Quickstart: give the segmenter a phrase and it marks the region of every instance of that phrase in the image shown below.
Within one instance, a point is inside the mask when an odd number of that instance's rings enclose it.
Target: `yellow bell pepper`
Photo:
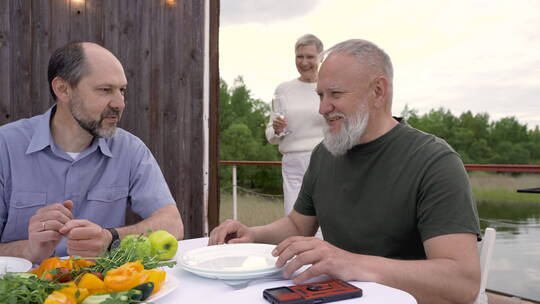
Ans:
[[[71,297],[70,296],[58,291],[55,291],[48,295],[43,304],[77,304],[77,302],[75,298]]]
[[[85,273],[80,280],[77,286],[80,288],[84,288],[88,289],[89,293],[92,294],[98,293],[102,293],[106,292],[105,282],[95,275],[91,273]]]
[[[75,282],[74,281],[70,281],[66,283],[64,283],[64,285],[65,287],[63,288],[77,288],[77,286]]]
[[[133,262],[127,263],[117,268],[109,270],[106,275],[104,279],[105,287],[115,292],[120,291],[125,291],[130,289],[147,281],[149,274],[144,272],[144,268],[140,261]]]
[[[154,283],[154,288],[152,292],[152,294],[153,294],[159,291],[163,285],[166,279],[166,272],[162,270],[155,269],[151,269],[149,270],[145,270],[143,271],[149,274],[147,281],[143,283],[151,282]]]
[[[84,288],[80,288],[76,285],[74,281],[70,281],[65,284],[67,286],[60,289],[55,291],[55,292],[63,294],[67,296],[67,298],[76,301],[76,303],[81,303],[89,294],[89,293],[88,289]]]
[[[70,287],[66,287],[58,290],[56,291],[66,295],[68,298],[73,299],[78,303],[82,302],[89,294],[89,293],[88,289],[84,288]]]

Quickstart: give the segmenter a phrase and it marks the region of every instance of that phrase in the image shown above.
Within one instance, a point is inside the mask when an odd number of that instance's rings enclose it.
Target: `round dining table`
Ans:
[[[272,276],[272,280],[263,278],[252,281],[246,286],[230,286],[222,281],[198,276],[185,270],[177,264],[174,268],[166,268],[168,278],[167,282],[174,281],[173,288],[164,288],[160,293],[156,294],[157,298],[151,300],[156,304],[196,303],[200,304],[209,303],[247,303],[260,304],[269,303],[263,297],[263,290],[271,288],[294,285],[292,281],[287,279],[283,279],[278,276]],[[389,303],[398,304],[413,304],[417,303],[414,297],[404,291],[380,284],[371,282],[354,282],[348,282],[362,289],[363,293],[362,297],[339,301],[340,304],[354,303],[377,304],[385,304]],[[207,237],[179,241],[178,250],[176,256],[177,257],[189,250],[202,247],[207,246],[208,238]],[[311,282],[321,281],[323,279],[330,279],[321,277],[310,281]]]

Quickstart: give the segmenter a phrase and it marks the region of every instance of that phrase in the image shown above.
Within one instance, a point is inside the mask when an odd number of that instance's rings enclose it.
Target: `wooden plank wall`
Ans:
[[[56,0],[0,0],[0,125],[22,118],[30,117],[45,112],[53,103],[49,93],[47,78],[47,65],[49,57],[53,50],[71,41],[91,41],[101,44],[113,52],[123,63],[128,81],[127,103],[125,112],[120,126],[141,138],[149,147],[158,161],[180,210],[184,221],[186,238],[203,236],[203,155],[204,143],[202,126],[203,110],[204,0]]]

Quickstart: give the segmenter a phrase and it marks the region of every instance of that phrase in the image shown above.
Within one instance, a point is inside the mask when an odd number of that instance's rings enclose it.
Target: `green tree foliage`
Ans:
[[[506,117],[490,123],[488,114],[484,113],[474,115],[469,111],[464,113],[457,117],[448,110],[441,108],[419,116],[417,111],[406,106],[402,113],[407,122],[412,126],[420,130],[433,134],[446,140],[461,156],[465,163],[527,164],[540,164],[540,132],[537,125],[534,130],[528,130],[527,126],[519,123],[515,117]]]
[[[281,156],[276,147],[267,143],[265,136],[265,129],[269,118],[270,106],[259,99],[251,98],[250,92],[244,83],[242,78],[238,77],[231,88],[222,80],[220,84],[220,114],[219,118],[220,140],[220,160],[252,160],[261,161],[280,160]],[[258,189],[267,193],[279,193],[281,189],[281,167],[268,166],[238,165],[237,170],[237,179],[238,185],[253,189]],[[228,188],[232,183],[232,166],[223,164],[220,168],[220,182],[222,188]]]

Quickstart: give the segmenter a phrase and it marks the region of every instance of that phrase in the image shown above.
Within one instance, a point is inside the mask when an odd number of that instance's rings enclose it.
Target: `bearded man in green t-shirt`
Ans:
[[[293,279],[296,284],[323,274],[344,280],[371,281],[394,287],[409,292],[421,303],[472,303],[478,294],[480,279],[479,259],[476,242],[480,234],[478,217],[466,172],[458,154],[443,140],[412,128],[391,116],[393,70],[390,58],[384,51],[369,41],[355,39],[340,43],[328,50],[320,69],[317,90],[321,100],[319,111],[328,122],[323,142],[315,148],[293,211],[286,217],[264,226],[248,227],[236,221],[226,221],[211,232],[209,244],[252,242],[278,244],[273,254],[279,257],[275,266],[280,267],[290,260],[284,271],[284,276],[289,277],[303,265],[312,265]],[[312,237],[320,224],[324,240]]]

